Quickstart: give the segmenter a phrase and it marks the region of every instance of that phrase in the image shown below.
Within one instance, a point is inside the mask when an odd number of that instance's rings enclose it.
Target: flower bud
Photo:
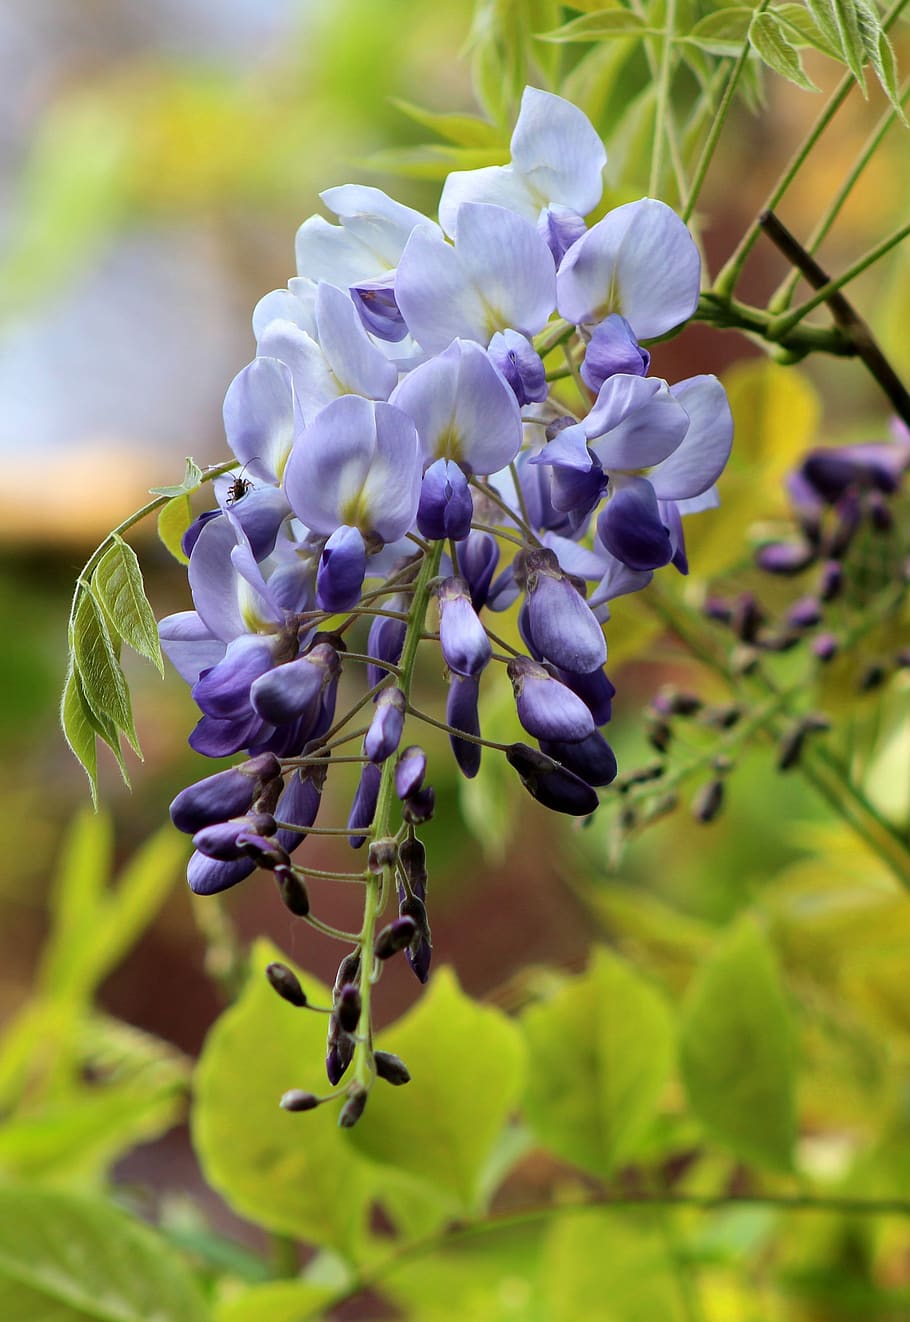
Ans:
[[[289,853],[293,852],[306,837],[306,829],[314,824],[319,810],[326,771],[325,765],[300,768],[292,773],[275,807],[275,816],[278,821],[288,823],[287,827],[278,829],[276,839]],[[291,826],[304,829],[291,830]]]
[[[488,356],[509,384],[520,406],[533,402],[542,402],[547,398],[548,390],[545,367],[539,355],[525,336],[514,330],[508,329],[492,335],[487,352]]]
[[[693,815],[696,821],[705,824],[712,822],[719,814],[723,806],[724,798],[724,786],[723,781],[716,779],[707,783],[699,792],[694,799],[692,807]]]
[[[492,648],[484,628],[472,605],[467,585],[462,578],[452,577],[443,581],[438,589],[440,647],[447,667],[452,673],[466,677],[475,677],[484,669],[492,656]]]
[[[291,867],[280,867],[275,869],[275,875],[281,899],[288,910],[297,917],[306,917],[310,911],[310,903],[308,893],[302,877]]]
[[[357,1123],[364,1111],[368,1097],[368,1090],[361,1084],[352,1084],[349,1089],[347,1099],[340,1111],[338,1122],[339,1126],[345,1128],[351,1128]]]
[[[324,691],[331,680],[337,678],[341,665],[337,650],[328,643],[319,643],[304,656],[275,667],[254,682],[250,690],[250,697],[256,713],[263,719],[277,726],[299,721],[305,730],[304,738],[315,727],[320,716]]]
[[[341,960],[337,972],[333,990],[333,1000],[336,1001],[345,985],[356,983],[359,976],[361,964],[361,957],[359,949],[355,949]]]
[[[809,595],[800,599],[791,606],[787,613],[787,622],[791,627],[801,630],[811,629],[820,623],[823,618],[820,601],[816,598]]]
[[[492,579],[500,557],[499,547],[496,541],[489,533],[478,531],[471,531],[467,537],[456,544],[457,570],[468,585],[473,609],[479,612],[486,603]]]
[[[280,1099],[279,1106],[283,1109],[290,1112],[302,1112],[314,1109],[320,1104],[320,1099],[312,1093],[297,1089],[293,1089],[285,1092]]]
[[[755,562],[758,568],[768,573],[787,576],[800,574],[814,561],[815,555],[811,547],[805,543],[772,542],[761,546],[755,554]]]
[[[327,1042],[326,1067],[327,1078],[332,1086],[337,1086],[350,1064],[353,1057],[355,1045],[353,1037],[341,1029],[334,1014],[330,1020]]]
[[[249,759],[240,765],[207,777],[181,791],[170,805],[171,818],[177,829],[191,835],[205,827],[244,814],[267,782],[281,777],[281,766],[273,753],[265,753]]]
[[[397,796],[401,799],[405,799],[419,790],[422,784],[426,771],[427,762],[424,750],[417,746],[409,746],[399,756],[395,769],[395,787]]]
[[[377,934],[374,945],[374,955],[381,961],[387,960],[409,945],[417,933],[418,928],[413,918],[407,917],[400,917],[387,925]]]
[[[372,823],[375,814],[381,780],[381,771],[374,763],[368,763],[364,765],[350,811],[347,824],[349,830],[368,828]],[[365,835],[351,835],[348,839],[351,848],[361,848],[365,842]]]
[[[596,730],[583,740],[573,743],[544,740],[540,742],[541,751],[559,762],[591,786],[605,786],[611,784],[617,773],[617,764],[615,755],[609,744],[600,732]]]
[[[620,314],[612,313],[595,327],[587,347],[580,371],[585,384],[596,393],[607,378],[616,374],[642,376],[647,374],[650,363],[650,353],[639,345],[631,326]]]
[[[398,687],[388,687],[380,691],[374,700],[376,710],[364,740],[364,752],[371,762],[379,764],[384,761],[397,750],[403,732],[406,703],[403,692]]]
[[[820,662],[827,663],[834,659],[839,648],[838,640],[834,634],[827,632],[818,635],[812,642],[812,651]]]
[[[385,868],[394,866],[398,853],[398,847],[394,838],[388,837],[373,841],[369,846],[368,857],[368,870],[375,875],[382,873]]]
[[[272,962],[265,968],[266,977],[270,984],[277,994],[294,1006],[301,1008],[307,1006],[307,998],[298,979],[292,970],[282,963]]]
[[[348,610],[356,605],[360,597],[366,570],[367,556],[365,543],[359,529],[348,526],[341,526],[333,532],[327,541],[321,555],[317,573],[316,588],[317,603],[320,608],[334,613]]]
[[[395,1086],[401,1086],[409,1082],[411,1078],[409,1071],[403,1061],[395,1054],[377,1050],[374,1054],[374,1060],[377,1076]]]
[[[474,509],[472,496],[465,473],[456,462],[441,458],[432,463],[423,476],[416,524],[422,535],[431,540],[444,540],[448,538],[459,541],[467,537],[470,532]]]
[[[191,890],[198,895],[209,895],[219,893],[233,886],[253,873],[257,865],[248,859],[243,858],[233,861],[217,861],[197,851],[191,857],[187,866],[187,877]]]
[[[402,816],[405,822],[412,826],[420,825],[431,820],[434,814],[435,806],[435,793],[432,786],[426,786],[403,800],[402,811]]]
[[[588,674],[602,666],[606,662],[607,649],[603,631],[583,596],[560,567],[556,555],[546,547],[523,554],[521,572],[525,579],[528,602],[527,626],[533,647],[541,656],[563,669],[577,673]]]
[[[575,816],[587,816],[594,812],[600,803],[595,790],[578,776],[551,758],[523,743],[514,743],[506,752],[507,761],[516,769],[523,785],[536,800],[552,810]]]
[[[351,982],[342,987],[338,997],[335,1011],[340,1028],[345,1032],[353,1034],[356,1030],[359,1022],[361,1011],[361,996],[358,987]]]
[[[420,898],[425,898],[425,894],[428,877],[426,865],[426,851],[422,841],[412,836],[405,839],[399,847],[398,856],[399,865],[412,891],[418,894]]]
[[[370,626],[367,643],[367,654],[395,666],[400,659],[407,628],[405,621],[385,616],[376,616]],[[367,682],[370,688],[378,684],[389,672],[380,666],[369,664],[367,668]],[[387,605],[389,610],[402,611],[407,612],[410,600],[402,594],[389,598]]]
[[[268,835],[275,831],[275,820],[270,814],[250,813],[243,817],[234,818],[228,821],[203,828],[193,836],[193,846],[208,857],[225,861],[237,859],[244,856],[253,857],[244,850],[240,842],[241,837],[247,833]]]
[[[513,686],[519,718],[524,729],[538,739],[576,742],[585,738],[595,730],[594,721],[586,704],[566,686],[553,678],[542,665],[523,657],[513,657],[508,664],[507,671]]]
[[[478,702],[479,696],[479,680],[475,677],[466,677],[456,674],[451,674],[447,699],[446,722],[455,729],[469,735],[480,737]],[[463,775],[467,778],[475,777],[480,769],[482,745],[450,735],[450,743],[457,763]]]
[[[617,691],[601,667],[588,673],[577,673],[546,663],[546,667],[553,676],[579,696],[589,708],[596,726],[602,726],[611,720],[612,712],[612,701]]]

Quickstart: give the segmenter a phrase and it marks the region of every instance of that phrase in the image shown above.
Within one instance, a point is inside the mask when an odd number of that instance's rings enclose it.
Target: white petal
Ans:
[[[375,399],[387,399],[399,376],[395,367],[376,347],[368,335],[350,297],[330,284],[321,283],[316,296],[316,316],[319,344],[342,390]]]
[[[587,116],[572,103],[556,95],[527,86],[522,97],[521,108],[511,142],[512,166],[540,199],[539,208],[556,202],[568,206],[583,216],[596,208],[602,193],[602,171],[607,159],[604,146]]]
[[[497,205],[524,217],[531,222],[535,222],[543,205],[524,179],[507,164],[468,171],[453,171],[444,182],[439,204],[439,221],[446,232],[454,238],[457,231],[457,214],[461,205],[468,202]]]

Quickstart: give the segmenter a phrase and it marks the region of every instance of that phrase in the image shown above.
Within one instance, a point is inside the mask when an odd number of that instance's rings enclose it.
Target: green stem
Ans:
[[[898,112],[893,106],[881,118],[860,152],[838,191],[814,229],[806,245],[806,250],[810,255],[814,255],[827,235],[862,174],[888,132],[898,118]],[[789,306],[796,288],[801,278],[801,272],[795,268],[787,276],[769,301],[769,310],[775,314],[785,311]],[[903,85],[898,98],[898,104],[903,106],[910,95],[910,78]]]
[[[366,878],[363,922],[359,938],[361,957],[359,984],[361,1003],[360,1030],[352,1066],[352,1080],[368,1089],[373,1082],[374,1072],[371,1026],[371,1002],[374,940],[377,921],[381,914],[382,901],[387,894],[393,881],[392,867],[385,867],[382,876],[370,875]],[[430,582],[437,574],[443,547],[442,542],[435,542],[423,561],[417,578],[399,665],[398,685],[408,703],[413,679],[418,649],[430,596]],[[395,758],[390,756],[382,765],[380,785],[370,838],[382,839],[392,835],[392,811],[395,800],[394,770]]]
[[[812,296],[790,311],[772,318],[766,332],[767,338],[777,341],[794,329],[802,319],[869,268],[910,235],[910,221],[887,238],[883,240],[840,275],[819,288]]]
[[[748,36],[743,43],[742,49],[731,67],[721,96],[721,100],[695,170],[693,181],[682,211],[682,218],[687,224],[694,211],[742,73],[749,56],[751,46]],[[762,0],[755,13],[762,13],[767,7],[771,0]]]
[[[855,83],[852,73],[846,72],[804,141],[797,149],[781,177],[759,211],[775,210],[801,168],[848,95]],[[714,282],[714,292],[722,298],[730,298],[747,259],[761,232],[760,222],[757,218],[749,227],[736,249]],[[882,19],[882,30],[888,31],[907,4],[909,0],[895,0]]]
[[[668,127],[670,112],[670,95],[673,73],[673,62],[676,14],[676,0],[666,0],[665,20],[662,38],[660,65],[657,74],[657,91],[651,165],[649,180],[649,195],[655,198],[660,198],[664,166],[664,152],[668,137]]]

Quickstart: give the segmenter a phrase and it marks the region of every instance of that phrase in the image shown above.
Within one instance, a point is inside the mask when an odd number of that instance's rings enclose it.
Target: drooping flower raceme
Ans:
[[[367,900],[364,923],[339,971],[329,1022],[326,1071],[346,1099],[340,1123],[355,1123],[377,1071],[367,1012],[369,985],[386,959],[403,950],[419,979],[427,980],[431,956],[424,856],[417,829],[433,815],[434,798],[410,687],[420,655],[433,651],[445,676],[445,699],[428,719],[446,729],[461,773],[476,777],[484,756],[505,756],[530,794],[551,811],[588,816],[617,769],[604,729],[613,711],[603,626],[613,597],[641,589],[665,565],[687,572],[682,516],[716,503],[715,485],[731,450],[732,420],[723,387],[709,375],[671,385],[651,374],[647,341],[673,331],[692,315],[699,299],[700,256],[685,226],[663,202],[645,197],[588,220],[601,203],[604,148],[588,118],[561,97],[527,88],[505,165],[451,175],[442,189],[438,223],[370,188],[348,185],[322,195],[336,222],[312,216],[297,235],[297,276],[259,301],[253,319],[258,354],[227,389],[225,435],[245,479],[216,482],[217,507],[201,514],[183,537],[194,607],[160,622],[162,646],[191,688],[201,716],[189,742],[204,756],[244,755],[244,761],[184,789],[171,806],[174,824],[194,837],[189,883],[200,895],[225,890],[260,868],[273,873],[288,909],[310,920],[306,864],[291,857],[306,835],[326,829],[319,817],[326,777],[343,761],[360,769],[346,822],[329,826],[357,849]],[[483,737],[482,694],[497,683],[512,686],[516,741],[490,745]],[[354,672],[365,680],[349,711],[337,712],[340,680]],[[273,965],[272,984],[292,1004],[304,1005],[285,972]],[[384,908],[397,895],[398,916],[378,931]]]

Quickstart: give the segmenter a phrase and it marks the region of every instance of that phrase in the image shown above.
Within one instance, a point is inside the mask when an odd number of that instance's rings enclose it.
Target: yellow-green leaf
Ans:
[[[681,1044],[682,1072],[692,1109],[709,1133],[738,1155],[761,1166],[790,1170],[796,1133],[794,1044],[790,1013],[774,955],[760,926],[748,916],[728,931],[691,987],[684,1010]]]
[[[182,549],[182,537],[193,521],[193,510],[188,494],[184,493],[171,498],[161,510],[157,523],[158,536],[165,547],[178,562],[185,565],[190,561]]]
[[[566,980],[550,999],[527,1010],[520,1021],[528,1044],[530,1064],[526,1103],[527,1119],[538,1140],[560,1156],[603,1177],[620,1163],[633,1155],[654,1117],[673,1064],[674,1030],[671,1012],[659,993],[631,967],[603,949],[597,949],[585,974]]]
[[[203,474],[202,470],[191,457],[187,456],[185,462],[185,471],[183,480],[177,484],[161,486],[149,489],[151,494],[169,497],[174,497],[195,491],[202,483]]]

